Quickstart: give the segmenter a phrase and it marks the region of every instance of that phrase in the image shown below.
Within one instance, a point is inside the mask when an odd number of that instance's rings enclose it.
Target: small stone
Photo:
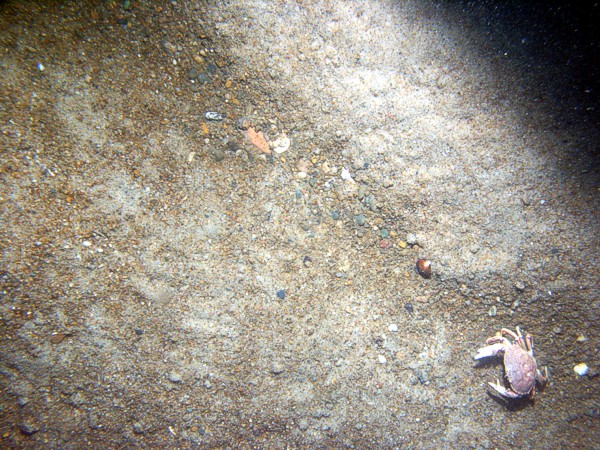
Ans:
[[[236,120],[236,127],[240,130],[247,130],[252,124],[251,119],[246,116],[242,117],[241,117]]]
[[[525,289],[525,284],[523,282],[519,281],[515,283],[515,288],[519,291],[524,291]]]
[[[378,360],[380,364],[386,364],[387,362],[387,360],[385,356],[383,355],[378,355]]]
[[[24,434],[28,436],[30,436],[34,434],[39,431],[39,426],[32,420],[34,419],[27,419],[21,424],[20,429],[20,431]]]
[[[182,381],[182,377],[181,374],[175,371],[171,371],[168,376],[169,380],[170,381],[174,383],[179,383]]]
[[[135,434],[143,434],[145,433],[145,429],[143,424],[141,422],[137,421],[136,420],[133,424],[133,430]]]
[[[400,248],[405,249],[407,246],[407,242],[405,241],[398,241],[398,245]]]
[[[273,363],[271,370],[272,373],[277,375],[282,373],[284,370],[283,364],[280,362],[278,361]]]
[[[523,205],[528,206],[531,204],[531,200],[525,195],[524,194],[521,200],[522,200]]]
[[[390,234],[388,230],[384,229],[382,229],[380,233],[381,237],[384,239],[388,239],[390,236]]]
[[[586,363],[581,363],[574,366],[574,370],[576,374],[580,376],[584,376],[588,374],[589,372],[589,368]]]
[[[488,313],[490,317],[495,317],[497,314],[497,307],[494,305],[492,305],[489,310]]]
[[[388,330],[391,332],[398,332],[398,326],[395,324],[391,324],[388,326]]]
[[[298,424],[298,426],[301,431],[305,431],[308,429],[309,425],[308,421],[305,419],[301,419]]]
[[[340,220],[341,216],[341,213],[339,211],[335,210],[331,212],[331,216],[333,220]]]
[[[188,78],[191,80],[196,80],[199,76],[200,75],[199,71],[195,68],[191,68],[188,72]]]
[[[135,334],[139,336],[143,335],[144,333],[145,332],[141,329],[138,328],[134,329]]]
[[[303,261],[303,265],[308,268],[309,267],[310,267],[312,263],[312,259],[308,256],[304,256]]]
[[[225,153],[219,148],[215,148],[211,149],[211,154],[213,158],[216,162],[218,162],[222,161],[225,157]]]
[[[285,290],[278,290],[276,294],[279,299],[285,299],[286,295],[286,294]]]
[[[381,241],[380,239],[380,248],[385,249],[387,249],[391,247],[392,246],[392,242],[390,240],[386,239],[382,239]]]
[[[412,303],[411,302],[407,302],[404,307],[408,313],[412,313],[414,312],[414,308]]]
[[[366,221],[366,219],[364,215],[363,214],[359,214],[354,216],[354,220],[357,225],[361,226],[365,225]]]
[[[413,246],[417,244],[418,243],[416,235],[412,233],[409,233],[407,236],[406,243],[407,241],[408,245]]]
[[[577,342],[579,343],[583,343],[587,341],[587,337],[586,337],[583,335],[579,335],[577,338]]]

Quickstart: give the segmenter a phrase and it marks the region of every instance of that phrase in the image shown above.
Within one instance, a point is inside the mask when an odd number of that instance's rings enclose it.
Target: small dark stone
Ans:
[[[227,149],[232,152],[234,153],[241,148],[240,147],[235,141],[228,141],[226,145]]]
[[[191,68],[188,72],[188,78],[192,80],[196,80],[199,76],[200,75],[199,71],[195,68]]]
[[[312,259],[308,256],[304,256],[303,260],[303,264],[305,267],[309,267],[311,265],[312,261]]]
[[[276,294],[279,299],[285,299],[286,295],[286,294],[285,290],[278,290]]]
[[[331,212],[331,216],[333,220],[339,220],[341,217],[341,215],[339,211],[335,210]]]
[[[213,75],[215,74],[217,70],[217,66],[214,64],[209,64],[206,71],[208,75],[212,76]]]
[[[128,25],[128,19],[126,18],[118,18],[117,20],[117,24],[119,25],[126,26]]]
[[[145,332],[141,329],[138,328],[134,329],[135,334],[139,336],[143,335],[144,333]]]
[[[39,431],[39,426],[32,420],[26,420],[21,424],[20,429],[20,431],[24,434],[28,436],[30,436],[34,434]]]
[[[407,312],[412,314],[414,311],[413,303],[409,302],[405,304],[405,308]]]

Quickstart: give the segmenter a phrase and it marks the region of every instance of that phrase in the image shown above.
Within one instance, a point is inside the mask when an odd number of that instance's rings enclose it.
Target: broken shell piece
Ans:
[[[266,154],[270,154],[271,152],[269,145],[262,132],[261,131],[257,132],[251,127],[249,127],[246,132],[247,137],[254,146],[261,150],[261,152]]]
[[[417,271],[423,278],[428,279],[431,277],[432,273],[431,262],[427,260],[423,259],[418,259],[416,262],[416,267]]]
[[[288,138],[284,136],[284,137],[279,138],[274,141],[270,142],[270,145],[274,152],[279,154],[283,153],[288,150],[291,144],[291,140]]]
[[[344,168],[343,168],[341,172],[341,178],[346,181],[348,181],[352,183],[355,183],[355,179],[354,181],[348,169]]]
[[[577,375],[582,376],[584,376],[588,374],[589,372],[589,368],[586,363],[581,363],[574,366],[574,370]]]

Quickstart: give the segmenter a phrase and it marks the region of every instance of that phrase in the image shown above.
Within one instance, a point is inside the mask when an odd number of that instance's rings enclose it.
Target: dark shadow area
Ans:
[[[514,81],[513,75],[522,80],[523,86],[513,86],[524,93],[525,108],[522,112],[525,120],[536,123],[535,111],[541,109],[548,113],[556,127],[566,128],[578,136],[574,157],[587,159],[579,162],[579,168],[584,174],[598,166],[598,136],[600,120],[599,102],[600,98],[600,27],[600,4],[592,1],[552,2],[538,1],[530,2],[508,1],[451,1],[442,3],[455,13],[456,21],[472,29],[479,29],[485,45],[479,49],[482,58],[490,60],[497,68],[497,77],[500,82],[510,86]],[[527,103],[531,104],[531,116],[528,112]]]

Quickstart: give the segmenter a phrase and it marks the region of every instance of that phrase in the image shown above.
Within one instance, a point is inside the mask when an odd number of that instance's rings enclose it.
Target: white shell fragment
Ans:
[[[586,363],[581,363],[574,366],[574,370],[577,375],[582,376],[584,376],[588,374],[589,372],[589,368]]]
[[[270,142],[270,144],[274,152],[279,154],[283,153],[288,150],[291,144],[291,140],[289,138],[284,136],[284,137],[279,138],[274,141]]]
[[[227,118],[227,114],[223,113],[213,112],[210,111],[205,113],[205,116],[206,120],[213,121],[219,121],[223,120]]]
[[[352,183],[355,183],[355,179],[354,181],[348,169],[344,168],[343,168],[341,172],[341,178],[346,181],[348,181]]]

